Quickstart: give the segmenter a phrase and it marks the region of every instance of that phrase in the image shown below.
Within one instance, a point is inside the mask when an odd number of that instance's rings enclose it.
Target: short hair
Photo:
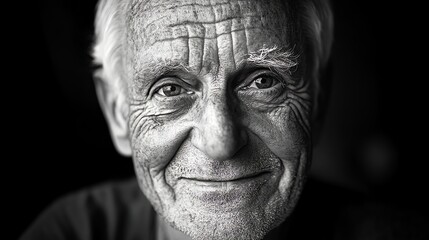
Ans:
[[[96,6],[96,12],[94,26],[94,42],[92,48],[93,63],[97,68],[94,72],[94,77],[97,79],[101,79],[118,88],[124,91],[123,75],[124,71],[123,67],[125,38],[126,34],[126,28],[125,13],[127,5],[126,2],[130,0],[99,0]]]
[[[126,91],[126,85],[122,78],[124,78],[124,59],[126,39],[126,26],[127,18],[126,11],[131,0],[99,0],[96,11],[94,44],[92,49],[93,63],[101,67],[94,72],[94,76],[110,83],[109,84]],[[312,61],[313,82],[314,99],[318,99],[320,92],[320,75],[326,67],[330,57],[331,47],[333,40],[333,16],[329,0],[282,0],[293,8],[287,12],[297,11],[291,15],[297,18],[295,24],[293,32],[301,34],[307,48],[305,53]],[[298,25],[303,29],[296,29]],[[317,100],[315,104],[314,108],[317,108]]]

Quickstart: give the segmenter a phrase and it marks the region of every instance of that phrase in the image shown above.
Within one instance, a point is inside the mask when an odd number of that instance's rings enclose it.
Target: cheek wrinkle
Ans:
[[[305,117],[299,107],[297,107],[294,103],[290,102],[289,106],[292,113],[299,126],[303,129],[305,133],[307,138],[310,139],[310,127],[308,119]],[[306,114],[307,116],[308,118],[308,114]]]
[[[129,119],[130,119],[129,124],[130,128],[133,129],[138,125],[135,125],[136,122],[141,116],[144,112],[142,109],[138,109],[136,110],[131,112]],[[139,120],[138,122],[140,122]],[[135,116],[136,115],[138,116]]]

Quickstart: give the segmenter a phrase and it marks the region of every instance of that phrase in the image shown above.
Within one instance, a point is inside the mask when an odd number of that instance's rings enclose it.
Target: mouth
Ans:
[[[234,184],[238,184],[265,178],[269,177],[272,173],[269,171],[261,171],[261,172],[246,174],[241,175],[232,177],[182,177],[178,179],[181,180],[190,181],[195,184],[202,185],[213,186],[213,185]]]
[[[178,201],[192,202],[196,206],[198,205],[200,209],[214,210],[218,211],[220,206],[222,206],[223,211],[229,211],[246,208],[259,201],[270,194],[260,194],[263,192],[269,192],[274,189],[276,179],[276,174],[272,171],[259,171],[254,173],[238,174],[234,173],[229,176],[203,176],[181,177],[177,183],[175,190]]]

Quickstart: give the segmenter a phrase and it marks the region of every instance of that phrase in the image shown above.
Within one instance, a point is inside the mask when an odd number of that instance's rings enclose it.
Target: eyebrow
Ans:
[[[292,75],[293,72],[298,64],[299,55],[295,53],[293,48],[281,48],[274,46],[275,47],[268,48],[264,47],[256,51],[248,53],[238,64],[232,75],[241,74],[245,69],[266,68],[281,74]],[[193,73],[192,68],[181,62],[173,61],[153,61],[144,68],[144,74],[137,74],[141,77],[145,75],[154,81],[144,81],[143,85],[151,85],[156,80],[170,73],[179,72]]]
[[[254,52],[249,52],[248,57],[238,64],[239,66],[243,64],[249,64],[255,66],[265,67],[271,70],[276,70],[283,73],[291,74],[298,65],[299,54],[295,53],[293,48],[289,49],[280,48],[276,46],[270,48],[262,48]]]

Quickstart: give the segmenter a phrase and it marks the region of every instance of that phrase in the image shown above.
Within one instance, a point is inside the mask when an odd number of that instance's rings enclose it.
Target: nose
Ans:
[[[232,158],[241,148],[247,144],[247,135],[245,129],[239,121],[239,114],[235,111],[231,101],[229,103],[227,97],[219,95],[214,95],[203,107],[201,117],[195,129],[192,139],[193,145],[209,157],[216,160],[224,160]]]

